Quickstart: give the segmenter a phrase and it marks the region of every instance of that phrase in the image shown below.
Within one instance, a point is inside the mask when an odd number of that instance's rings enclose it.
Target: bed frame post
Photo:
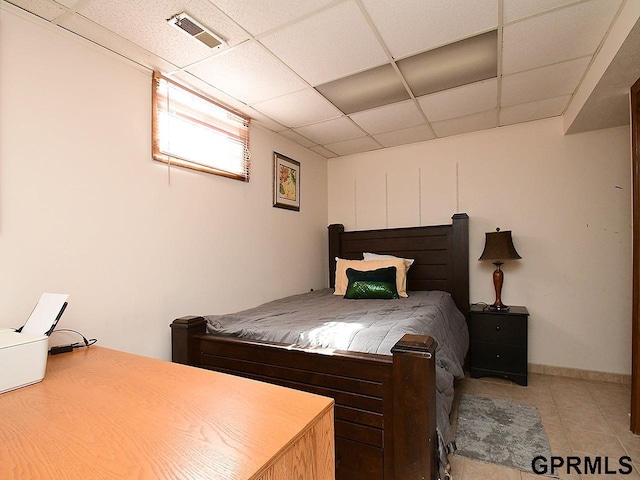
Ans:
[[[394,418],[393,422],[394,440],[393,446],[395,479],[411,480],[438,479],[436,423],[436,392],[435,353],[437,344],[433,338],[428,336],[405,334],[392,349],[393,359],[393,390]]]
[[[343,224],[332,224],[328,226],[329,236],[329,288],[335,288],[335,273],[336,263],[333,259],[338,256],[340,256],[340,235],[346,230]]]
[[[172,362],[195,366],[199,366],[198,357],[199,351],[195,339],[195,335],[204,335],[206,332],[206,320],[200,316],[186,316],[174,320],[170,326],[172,330]]]
[[[469,251],[468,230],[469,216],[465,213],[458,213],[453,215],[452,219],[453,229],[453,292],[451,292],[454,300],[461,312],[468,318],[469,308],[469,290],[468,286],[469,272]]]

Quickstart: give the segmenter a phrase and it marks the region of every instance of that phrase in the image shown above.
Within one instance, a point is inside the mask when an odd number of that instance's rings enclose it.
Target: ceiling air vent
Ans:
[[[169,23],[190,36],[195,38],[206,45],[210,48],[220,47],[224,44],[224,40],[208,29],[184,12],[177,14],[167,20]]]

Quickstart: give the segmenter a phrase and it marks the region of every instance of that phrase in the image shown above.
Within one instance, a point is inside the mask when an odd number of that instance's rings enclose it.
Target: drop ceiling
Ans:
[[[99,0],[3,0],[110,50],[152,70],[158,70],[252,118],[252,120],[328,158],[562,115],[627,1],[637,0],[364,0]],[[213,50],[167,23],[167,19],[184,11],[225,41]],[[628,58],[637,59],[637,45],[626,44],[627,53],[613,70],[627,72],[622,81],[615,72],[607,71],[619,90],[628,87]],[[599,83],[596,107],[606,108],[607,84]],[[616,126],[625,112],[619,112],[603,126]],[[603,114],[589,112],[602,129]],[[580,119],[582,130],[589,129],[589,117]],[[488,45],[489,50],[480,50],[479,44]]]

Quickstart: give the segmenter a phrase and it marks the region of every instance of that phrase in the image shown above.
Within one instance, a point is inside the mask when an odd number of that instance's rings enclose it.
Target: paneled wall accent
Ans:
[[[506,304],[527,306],[531,314],[529,342],[530,363],[620,374],[630,374],[631,354],[629,338],[631,326],[631,183],[628,126],[564,136],[560,117],[546,120],[329,160],[328,169],[329,223],[343,223],[348,230],[448,223],[455,211],[468,212],[470,219],[470,246],[471,302],[492,302],[495,296],[492,281],[493,265],[477,261],[484,245],[484,233],[495,229],[512,230],[515,246],[523,258],[503,265],[505,280],[502,296]]]

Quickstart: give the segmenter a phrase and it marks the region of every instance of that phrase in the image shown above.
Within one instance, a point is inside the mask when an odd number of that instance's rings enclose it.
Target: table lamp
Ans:
[[[500,228],[496,228],[496,232],[487,232],[486,234],[484,251],[478,260],[486,260],[490,261],[496,265],[496,269],[493,273],[493,281],[495,289],[496,298],[494,303],[488,307],[490,310],[509,311],[509,306],[504,305],[501,300],[501,293],[504,276],[501,268],[505,260],[521,259],[522,258],[517,252],[513,244],[511,231],[500,231]]]

